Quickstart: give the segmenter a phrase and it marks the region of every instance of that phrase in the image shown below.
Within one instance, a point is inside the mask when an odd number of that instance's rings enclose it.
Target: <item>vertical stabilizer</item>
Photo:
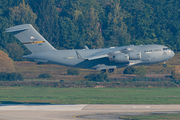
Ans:
[[[6,32],[10,32],[13,33],[16,38],[29,49],[32,53],[43,52],[47,51],[56,50],[48,41],[37,32],[31,24],[22,24],[24,25],[20,25],[12,27],[6,29]]]

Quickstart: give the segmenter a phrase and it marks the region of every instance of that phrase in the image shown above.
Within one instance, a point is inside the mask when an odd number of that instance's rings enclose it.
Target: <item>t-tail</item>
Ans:
[[[33,53],[43,52],[48,51],[56,50],[48,41],[37,32],[31,24],[22,24],[24,25],[20,25],[12,27],[6,29],[6,32],[12,32],[17,39],[23,43],[21,44],[23,44]]]

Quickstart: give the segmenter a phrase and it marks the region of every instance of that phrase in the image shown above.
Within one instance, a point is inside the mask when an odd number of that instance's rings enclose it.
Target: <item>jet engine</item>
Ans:
[[[113,55],[110,59],[110,62],[121,63],[125,63],[129,62],[129,55],[127,54],[117,54]]]

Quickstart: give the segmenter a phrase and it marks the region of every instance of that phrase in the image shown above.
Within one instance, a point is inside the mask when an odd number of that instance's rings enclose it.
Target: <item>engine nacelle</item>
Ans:
[[[110,58],[110,62],[121,63],[125,63],[129,62],[129,55],[127,54],[116,54],[115,56],[114,54],[112,58]]]
[[[128,54],[129,56],[129,60],[140,60],[141,58],[141,52],[129,52]]]

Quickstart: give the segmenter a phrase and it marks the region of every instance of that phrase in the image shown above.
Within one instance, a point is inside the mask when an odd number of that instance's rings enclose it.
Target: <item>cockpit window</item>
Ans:
[[[169,48],[163,48],[163,50],[169,50]]]

